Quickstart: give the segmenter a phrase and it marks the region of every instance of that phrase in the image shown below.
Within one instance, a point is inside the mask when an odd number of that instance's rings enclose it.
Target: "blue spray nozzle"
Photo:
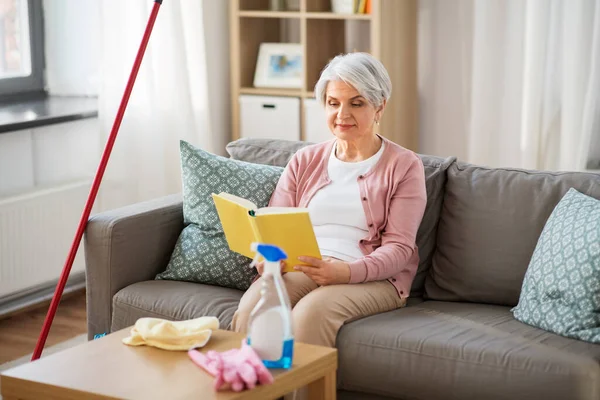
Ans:
[[[268,244],[262,244],[252,243],[252,250],[260,254],[266,261],[271,262],[278,262],[287,259],[287,255],[283,250],[276,246]]]

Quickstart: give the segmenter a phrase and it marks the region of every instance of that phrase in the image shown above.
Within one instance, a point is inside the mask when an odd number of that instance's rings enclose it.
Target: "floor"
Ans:
[[[33,352],[49,307],[49,301],[39,307],[0,320],[0,364],[14,360]],[[86,319],[86,304],[85,291],[81,291],[62,298],[53,321],[48,337],[45,344],[45,348],[70,339],[87,332]]]

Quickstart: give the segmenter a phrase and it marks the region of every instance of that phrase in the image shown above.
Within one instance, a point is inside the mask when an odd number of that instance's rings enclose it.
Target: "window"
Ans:
[[[0,97],[26,93],[43,92],[44,87],[43,72],[43,25],[41,0],[0,0]]]

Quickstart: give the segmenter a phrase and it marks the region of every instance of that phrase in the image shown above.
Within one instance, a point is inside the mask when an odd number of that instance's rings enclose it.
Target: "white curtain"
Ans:
[[[227,71],[228,56],[227,43],[227,2],[174,0],[168,0],[161,6],[108,166],[101,188],[100,205],[103,210],[179,192],[181,188],[181,176],[179,154],[179,140],[185,140],[208,151],[223,154],[225,145],[229,139],[229,117],[227,105],[229,101]],[[101,5],[101,81],[99,93],[99,114],[102,130],[102,147],[108,137],[154,2],[149,0],[102,0]]]
[[[600,133],[600,0],[420,0],[420,35],[419,56],[421,103],[421,152],[444,155],[455,155],[468,162],[496,167],[501,166],[556,170],[584,170],[590,157],[600,157],[593,148]]]

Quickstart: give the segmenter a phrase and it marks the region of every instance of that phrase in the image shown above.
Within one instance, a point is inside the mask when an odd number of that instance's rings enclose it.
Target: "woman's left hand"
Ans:
[[[304,262],[310,265],[299,265],[294,267],[294,270],[303,272],[316,283],[321,286],[337,284],[347,284],[350,280],[350,268],[348,263],[337,259],[329,258],[325,258],[322,260],[315,258],[306,256],[302,256],[297,258],[303,262]]]

